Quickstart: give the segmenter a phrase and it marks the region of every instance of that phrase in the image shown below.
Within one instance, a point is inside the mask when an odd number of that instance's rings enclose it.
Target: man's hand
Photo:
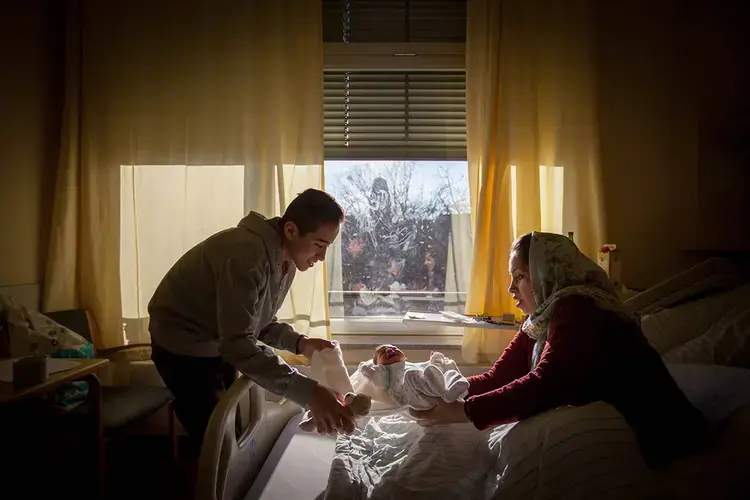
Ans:
[[[300,353],[310,359],[311,359],[314,352],[329,348],[333,348],[339,344],[326,339],[318,338],[312,338],[305,336],[301,336],[303,337],[299,340],[298,349]]]
[[[463,402],[446,403],[442,398],[432,398],[436,406],[428,410],[410,410],[411,416],[417,419],[417,423],[421,426],[426,427],[437,425],[443,425],[457,423],[465,423],[470,421],[466,414]]]
[[[349,408],[342,403],[343,397],[331,390],[319,384],[316,388],[309,406],[310,411],[314,419],[319,434],[333,434],[338,431],[348,434],[352,432],[356,426],[356,421],[354,416]]]

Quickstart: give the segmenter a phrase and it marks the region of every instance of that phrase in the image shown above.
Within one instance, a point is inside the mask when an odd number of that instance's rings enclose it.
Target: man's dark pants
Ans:
[[[177,354],[152,343],[152,359],[165,384],[174,395],[174,409],[177,417],[193,443],[200,449],[207,426],[212,413],[224,393],[236,379],[236,370],[221,357],[196,357]]]

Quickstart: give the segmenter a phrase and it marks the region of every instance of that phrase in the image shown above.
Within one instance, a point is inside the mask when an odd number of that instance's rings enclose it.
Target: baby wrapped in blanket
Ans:
[[[454,361],[438,352],[432,352],[429,361],[416,363],[408,362],[404,353],[394,345],[381,345],[375,351],[372,359],[361,363],[357,371],[351,377],[352,384],[356,392],[370,396],[373,400],[373,409],[382,408],[408,407],[419,410],[429,409],[435,406],[433,398],[441,398],[447,402],[455,402],[463,399],[468,394],[469,382],[460,372]]]
[[[334,349],[327,349],[314,353],[311,362],[311,377],[345,397],[345,403],[350,406],[355,416],[365,416],[372,410],[389,410],[406,407],[417,409],[429,409],[435,406],[431,398],[439,397],[448,402],[459,401],[467,395],[469,386],[468,380],[460,373],[454,361],[437,352],[432,352],[429,361],[418,363],[408,362],[404,353],[398,348],[392,345],[382,345],[376,348],[372,360],[360,363],[356,372],[349,377],[343,361],[343,355],[338,344]],[[315,423],[308,411],[300,424],[301,429],[309,432],[315,430]]]

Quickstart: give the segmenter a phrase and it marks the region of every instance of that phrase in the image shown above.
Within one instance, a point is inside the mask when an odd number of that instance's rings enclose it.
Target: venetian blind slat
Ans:
[[[466,0],[348,0],[349,12],[349,41],[354,43],[361,42],[444,42],[464,43],[466,38]],[[323,32],[324,42],[341,42],[343,38],[343,21],[347,4],[347,0],[323,0]]]
[[[325,154],[327,159],[430,159],[441,160],[466,158],[466,122],[465,73],[460,71],[442,72],[376,72],[356,71],[348,72],[348,97],[346,81],[347,71],[326,71],[324,79],[324,134]]]

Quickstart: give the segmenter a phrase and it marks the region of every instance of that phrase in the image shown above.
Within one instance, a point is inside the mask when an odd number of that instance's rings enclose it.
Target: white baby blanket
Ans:
[[[438,352],[432,354],[428,361],[419,363],[403,362],[387,365],[376,365],[370,360],[361,363],[356,371],[349,377],[340,347],[336,345],[334,349],[326,349],[313,353],[310,364],[310,376],[321,384],[344,395],[349,392],[370,396],[372,400],[371,415],[382,412],[387,413],[405,407],[411,407],[417,409],[428,409],[435,406],[430,397],[441,397],[447,402],[455,402],[465,397],[468,391],[468,381],[460,372],[454,361]]]
[[[386,365],[376,364],[371,360],[360,363],[358,370],[351,378],[356,392],[369,395],[374,401],[381,402],[390,407],[408,407],[416,409],[429,409],[435,406],[432,398],[441,398],[448,403],[462,400],[468,392],[469,382],[460,372],[455,362],[441,353],[433,352],[428,361],[416,363],[406,361]]]
[[[310,361],[310,376],[319,383],[344,395],[350,392],[355,392],[349,377],[348,372],[344,363],[343,356],[340,346],[336,343],[335,347],[314,352]]]
[[[315,380],[320,384],[333,390],[344,396],[348,393],[355,392],[351,382],[345,365],[343,359],[343,354],[337,342],[335,347],[314,352],[310,361],[310,377]],[[311,418],[310,412],[308,409],[300,422],[305,422]]]

